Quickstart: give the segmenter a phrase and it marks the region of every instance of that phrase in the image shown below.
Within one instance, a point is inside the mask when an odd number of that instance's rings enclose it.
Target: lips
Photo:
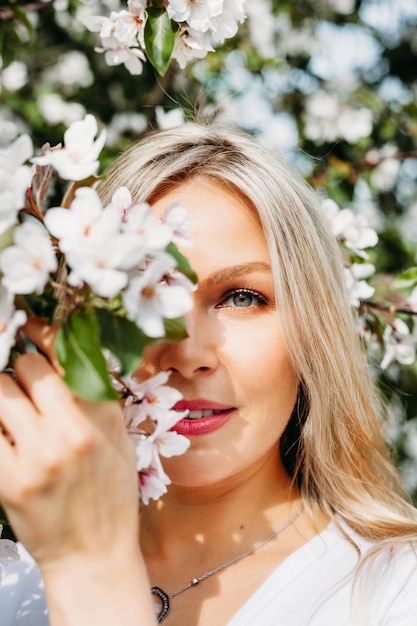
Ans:
[[[236,408],[202,399],[196,399],[194,400],[180,400],[174,407],[175,410],[182,411],[189,411],[188,417],[180,420],[171,430],[186,436],[208,434],[222,427],[230,418]]]

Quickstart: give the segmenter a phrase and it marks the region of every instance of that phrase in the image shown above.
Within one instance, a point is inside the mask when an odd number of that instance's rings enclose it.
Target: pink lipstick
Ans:
[[[188,416],[182,419],[174,425],[171,429],[185,436],[191,436],[208,434],[217,430],[223,426],[228,421],[235,409],[234,407],[223,405],[202,399],[197,399],[193,400],[183,400],[177,403],[173,408],[179,411],[189,410]]]

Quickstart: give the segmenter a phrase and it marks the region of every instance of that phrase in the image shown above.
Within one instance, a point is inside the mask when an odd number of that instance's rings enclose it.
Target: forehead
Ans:
[[[158,217],[162,219],[165,211],[172,202],[177,201],[188,211],[190,219],[187,234],[193,245],[189,248],[185,248],[181,251],[192,261],[198,251],[199,261],[211,266],[216,262],[227,264],[250,262],[257,260],[269,263],[269,253],[262,228],[257,213],[243,198],[241,194],[212,179],[195,178],[175,187],[152,204],[152,208]]]

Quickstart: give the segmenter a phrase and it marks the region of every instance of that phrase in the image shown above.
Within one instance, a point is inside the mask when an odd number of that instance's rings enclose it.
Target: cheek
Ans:
[[[266,409],[271,408],[274,413],[278,411],[284,420],[289,418],[296,399],[298,388],[298,378],[291,365],[284,349],[282,339],[276,323],[272,324],[265,323],[254,325],[252,332],[246,328],[239,334],[235,333],[231,336],[226,336],[226,340],[223,346],[223,353],[229,361],[229,372],[239,395],[243,396],[251,405],[255,404]]]

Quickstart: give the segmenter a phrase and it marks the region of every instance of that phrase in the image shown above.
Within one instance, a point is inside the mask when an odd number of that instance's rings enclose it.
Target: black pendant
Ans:
[[[158,624],[162,622],[168,614],[170,607],[169,597],[167,593],[163,591],[160,587],[155,586],[151,588],[151,593],[160,599],[161,603],[161,607],[160,611],[158,615]]]

